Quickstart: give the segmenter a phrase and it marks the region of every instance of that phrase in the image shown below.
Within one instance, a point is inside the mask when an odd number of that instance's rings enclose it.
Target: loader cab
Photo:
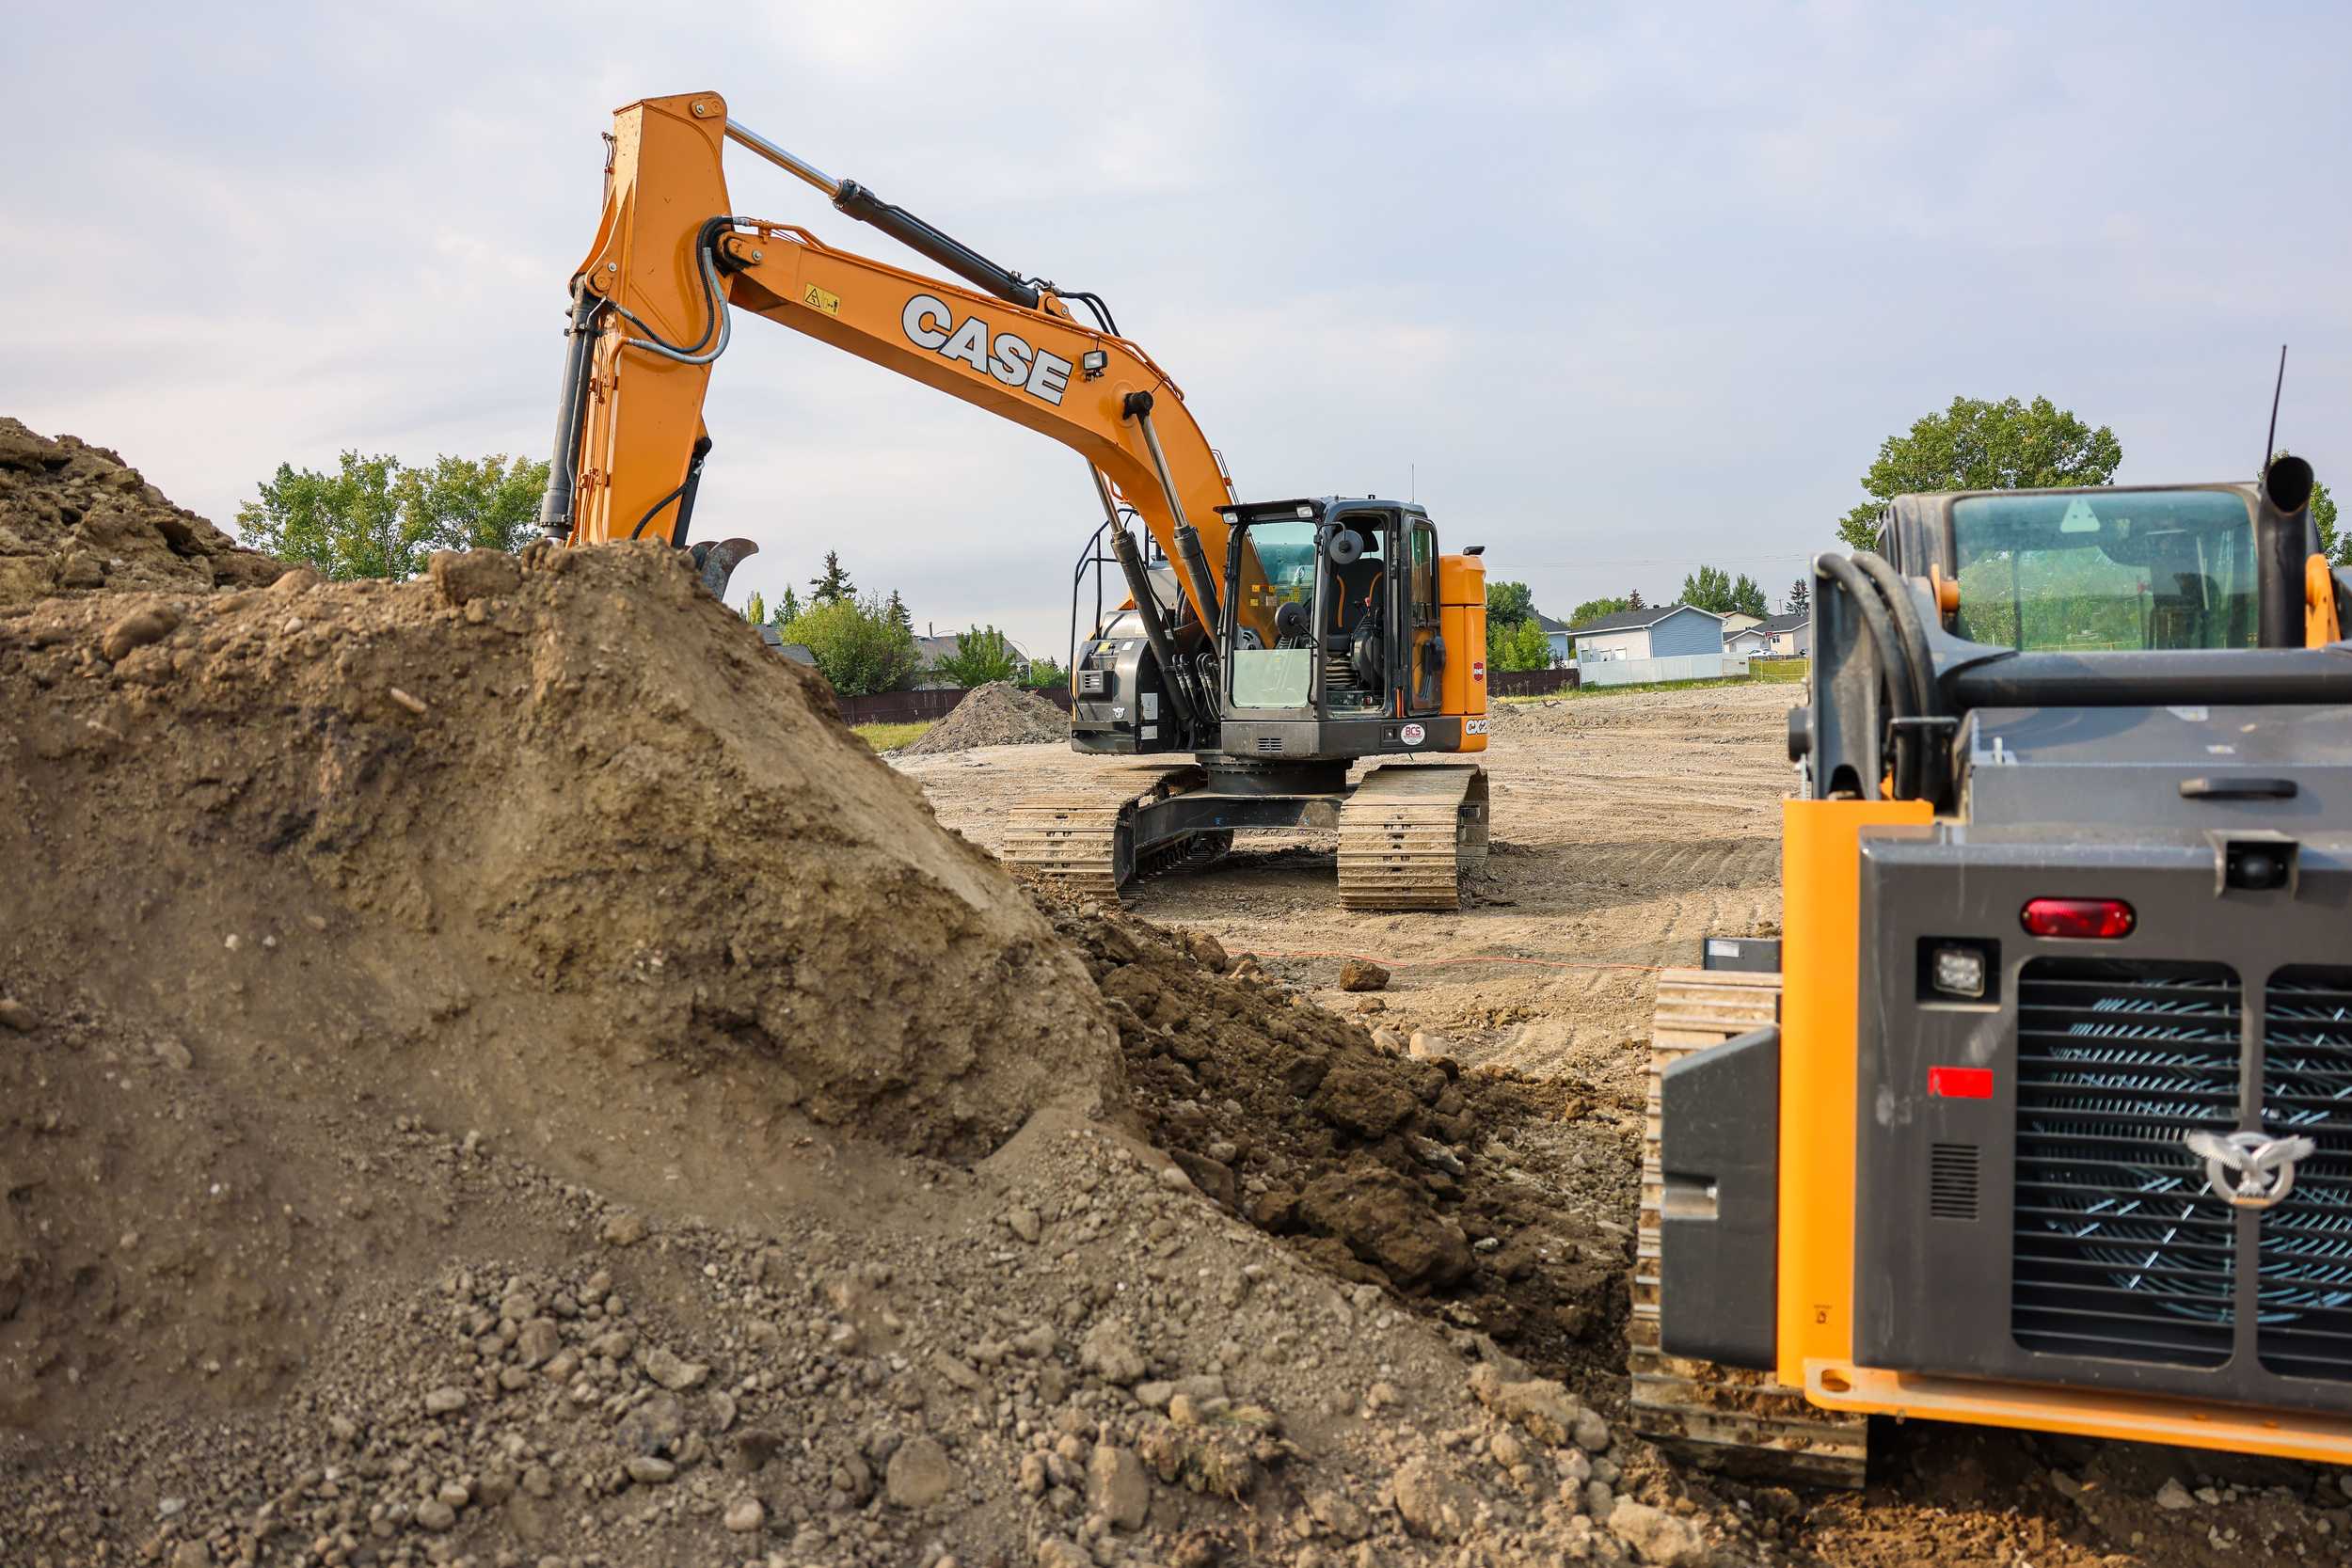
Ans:
[[[1435,525],[1420,506],[1372,498],[1325,498],[1219,508],[1229,523],[1228,593],[1219,629],[1227,748],[1271,754],[1328,756],[1454,748],[1432,731],[1442,709],[1446,643],[1441,632],[1438,543]]]

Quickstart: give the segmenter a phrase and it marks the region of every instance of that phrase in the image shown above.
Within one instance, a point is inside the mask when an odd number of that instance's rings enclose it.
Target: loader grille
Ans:
[[[2268,1370],[2283,1375],[2352,1381],[2352,969],[2302,966],[2279,971],[2268,985],[2264,1022],[2263,1126],[2272,1136],[2303,1135],[2318,1143],[2318,1155],[2300,1164],[2292,1193],[2260,1216],[2258,1357]]]
[[[2042,958],[2026,964],[2020,976],[2011,1328],[2018,1344],[2030,1351],[2211,1369],[2228,1361],[2233,1341],[2233,1211],[2205,1194],[2204,1171],[2183,1140],[2192,1127],[2226,1133],[2236,1125],[2242,1053],[2242,991],[2234,972],[2216,964]]]

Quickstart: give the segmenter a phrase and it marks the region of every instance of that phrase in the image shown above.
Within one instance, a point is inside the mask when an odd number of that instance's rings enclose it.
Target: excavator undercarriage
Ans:
[[[1487,848],[1487,783],[1483,769],[1470,766],[1399,764],[1375,768],[1349,791],[1344,763],[1266,768],[1219,757],[1210,764],[1174,768],[1145,763],[1105,771],[1076,787],[1028,800],[1015,807],[1002,858],[1015,872],[1074,893],[1107,898],[1152,875],[1210,866],[1231,851],[1236,832],[1275,829],[1336,830],[1342,905],[1365,911],[1459,909],[1463,881],[1484,865]]]

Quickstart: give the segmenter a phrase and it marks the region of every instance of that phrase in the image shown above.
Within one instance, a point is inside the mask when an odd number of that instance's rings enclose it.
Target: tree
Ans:
[[[2352,537],[2339,535],[2337,504],[2325,484],[2315,481],[2309,506],[2312,517],[2319,534],[2322,553],[2335,565],[2352,565]],[[2286,449],[2280,449],[2273,458],[2290,455]]]
[[[773,610],[771,623],[779,631],[802,614],[802,607],[792,587],[787,584],[782,598]]]
[[[894,589],[890,594],[886,607],[886,610],[893,622],[912,635],[913,627],[911,613],[898,591]]]
[[[1784,614],[1804,614],[1809,610],[1809,584],[1803,577],[1793,581],[1786,600]]]
[[[955,653],[936,659],[933,672],[958,687],[972,688],[993,682],[1010,680],[1018,671],[1019,656],[1002,633],[992,625],[984,628],[977,626],[957,634]]]
[[[846,597],[813,605],[778,630],[783,640],[807,646],[818,669],[841,695],[857,696],[896,689],[911,675],[920,661],[912,635],[892,620],[880,597],[870,596],[864,600]]]
[[[1504,670],[1538,670],[1549,668],[1552,660],[1552,646],[1538,622],[1531,618],[1518,624],[1506,636],[1497,663]]]
[[[492,455],[473,460],[439,454],[431,468],[405,468],[398,477],[403,499],[426,519],[433,543],[441,548],[516,551],[540,535],[538,512],[549,478],[549,461]]]
[[[823,568],[819,576],[811,579],[813,606],[831,605],[854,599],[854,586],[849,575],[842,566],[836,551],[829,550],[825,554]]]
[[[1748,574],[1742,573],[1731,587],[1732,610],[1764,619],[1771,614],[1770,606],[1760,587]]]
[[[1719,568],[1701,564],[1693,574],[1686,575],[1679,599],[1680,603],[1719,614],[1729,611],[1733,607],[1733,588],[1729,576]]]
[[[768,613],[763,595],[755,591],[750,596],[742,611],[744,618],[755,626],[766,624]]]
[[[1629,593],[1625,600],[1625,609],[1637,610],[1648,608],[1640,591],[1636,589]]]
[[[1570,619],[1571,626],[1582,626],[1605,615],[1621,612],[1633,607],[1627,597],[1617,596],[1586,601],[1577,606]]]
[[[1525,583],[1511,581],[1495,581],[1486,585],[1488,626],[1500,623],[1507,626],[1515,626],[1534,616],[1534,612],[1531,589]]]
[[[258,499],[239,506],[236,524],[243,543],[280,558],[309,563],[332,579],[408,578],[423,569],[427,556],[436,548],[516,548],[537,535],[536,512],[548,480],[548,463],[497,455],[471,460],[441,455],[431,467],[405,468],[396,457],[344,451],[333,474],[281,464],[273,478],[258,486]]]
[[[2122,456],[2120,443],[2109,427],[2091,428],[2070,410],[2059,410],[2044,396],[2025,404],[2013,397],[1997,404],[1956,396],[1947,410],[1920,418],[1903,434],[1887,438],[1861,482],[1870,499],[1854,506],[1837,525],[1840,536],[1851,549],[1875,549],[1879,515],[1896,495],[1958,490],[2088,486],[2109,484]]]
[[[1049,657],[1032,660],[1025,684],[1030,688],[1040,690],[1067,688],[1069,684],[1069,673],[1056,660]]]

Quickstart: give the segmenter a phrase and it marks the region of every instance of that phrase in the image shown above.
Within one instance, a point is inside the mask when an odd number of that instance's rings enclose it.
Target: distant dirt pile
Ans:
[[[148,589],[182,593],[265,585],[288,569],[284,562],[242,547],[205,519],[172,503],[117,454],[67,435],[51,441],[13,419],[0,418],[0,608],[102,590]]]
[[[1067,742],[1069,736],[1069,718],[1052,703],[1009,682],[993,682],[972,689],[946,718],[903,750],[907,753],[925,754],[994,746]]]

